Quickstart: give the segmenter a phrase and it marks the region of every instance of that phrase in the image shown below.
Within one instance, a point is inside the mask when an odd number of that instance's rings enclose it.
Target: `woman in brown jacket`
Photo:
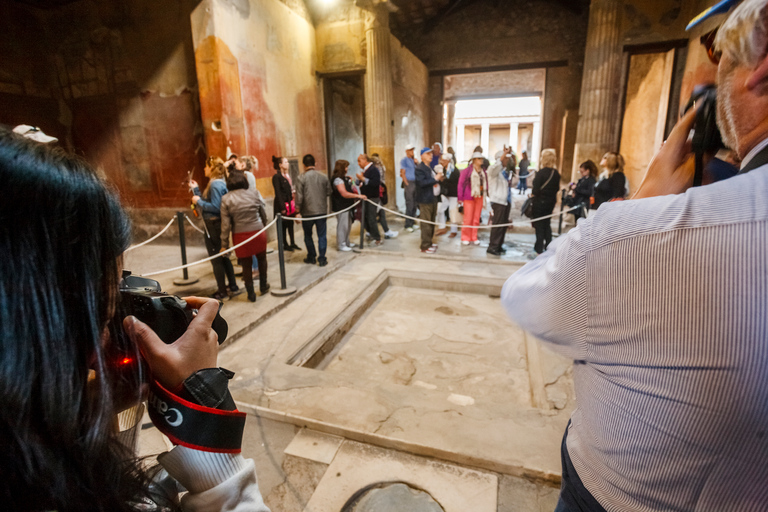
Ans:
[[[232,230],[233,245],[241,243],[263,229],[268,224],[264,202],[258,190],[249,188],[248,180],[242,171],[232,170],[226,180],[228,192],[221,200],[221,233],[222,251],[229,247],[229,235]],[[259,270],[260,291],[262,295],[268,291],[270,287],[267,281],[267,260],[266,256],[267,242],[267,232],[260,235],[235,251],[239,263],[244,271],[242,275],[249,300],[253,303],[256,299],[253,283],[252,266],[252,255],[257,258]]]

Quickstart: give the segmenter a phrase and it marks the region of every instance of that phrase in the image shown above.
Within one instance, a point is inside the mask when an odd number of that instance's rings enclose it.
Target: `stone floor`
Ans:
[[[230,388],[241,409],[249,414],[244,441],[244,454],[255,460],[261,488],[272,511],[340,511],[361,488],[377,489],[353,506],[381,506],[382,496],[398,496],[384,510],[400,510],[397,499],[430,497],[444,510],[494,510],[498,512],[553,510],[557,497],[560,439],[574,402],[569,362],[545,349],[505,317],[497,297],[501,282],[533,256],[533,235],[517,229],[507,234],[506,245],[517,248],[503,258],[487,256],[483,247],[464,246],[440,236],[441,252],[428,256],[418,252],[419,231],[404,233],[374,250],[366,248],[363,253],[338,253],[329,228],[329,267],[302,264],[303,251],[287,255],[286,281],[299,291],[289,297],[264,296],[250,304],[242,294],[224,302],[222,314],[230,324],[230,336],[220,354],[220,364],[238,373]],[[125,266],[140,274],[179,264],[178,247],[151,244],[128,253]],[[181,295],[212,293],[215,287],[209,263],[193,268],[200,282],[185,288],[172,283],[181,272],[165,274],[158,277],[165,290]],[[157,453],[168,445],[149,424],[142,432],[143,453]],[[270,283],[279,287],[277,252],[269,255]],[[203,248],[189,248],[189,261],[206,256]],[[458,495],[475,497],[469,508]],[[406,487],[388,486],[401,481]]]

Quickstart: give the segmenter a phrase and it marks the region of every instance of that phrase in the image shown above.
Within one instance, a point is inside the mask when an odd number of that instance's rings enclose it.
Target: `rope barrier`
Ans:
[[[284,220],[288,221],[293,219],[294,221],[298,220],[302,221],[307,220],[317,220],[334,217],[339,215],[354,208],[359,204],[360,204],[361,200],[357,200],[354,204],[343,210],[326,215],[321,216],[303,217],[296,218],[292,217],[284,217]]]
[[[143,277],[147,277],[161,274],[173,271],[180,270],[201,264],[226,255],[230,253],[253,240],[269,229],[273,225],[278,221],[274,219],[261,230],[246,240],[226,250],[222,251],[217,254],[201,260],[165,270],[158,271],[140,275]]]
[[[187,220],[192,227],[199,232],[205,234],[205,231],[197,227],[194,223],[189,216],[185,215],[186,220]]]
[[[502,224],[480,225],[475,226],[473,225],[457,225],[458,228],[469,228],[488,229],[496,227],[507,227],[531,222],[535,222],[560,215],[562,213],[567,213],[581,207],[581,205],[577,205],[567,210],[549,215],[528,220]],[[370,203],[384,210],[401,217],[407,218],[412,220],[437,226],[440,223],[425,220],[407,215],[384,207],[368,199],[365,200]]]
[[[176,219],[174,216],[163,229],[159,233],[142,243],[135,245],[133,245],[126,249],[125,252],[129,252],[130,251],[138,248],[150,243],[162,235],[166,231],[167,231]]]

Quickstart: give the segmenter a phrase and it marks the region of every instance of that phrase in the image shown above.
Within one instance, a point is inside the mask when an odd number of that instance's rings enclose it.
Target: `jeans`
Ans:
[[[570,420],[564,434],[561,444],[561,460],[562,472],[561,489],[558,503],[554,512],[606,512],[605,510],[584,485],[577,473],[573,465],[567,449],[567,436],[570,425]]]
[[[315,219],[313,220],[302,220],[302,225],[304,233],[304,240],[309,258],[314,260],[317,256],[312,235],[312,226],[316,227],[318,239],[319,259],[324,261],[327,247],[326,228],[327,228],[326,223],[327,219]]]
[[[230,288],[236,288],[237,286],[233,266],[227,255],[211,260],[211,262],[219,293],[226,295],[227,289],[226,283],[229,283]],[[203,219],[207,230],[207,235],[205,238],[205,243],[208,254],[211,256],[218,254],[221,249],[221,221],[219,217],[215,219]]]
[[[425,222],[421,222],[421,244],[420,248],[423,250],[429,249],[432,245],[432,241],[434,233],[435,225]],[[419,206],[420,213],[419,218],[425,221],[434,222],[437,209],[437,203],[420,203]]]
[[[352,212],[345,212],[337,215],[337,228],[336,232],[337,240],[337,247],[340,251],[345,246],[349,247],[350,243],[349,237],[352,221]]]
[[[378,221],[381,225],[383,231],[386,233],[390,231],[389,228],[386,217],[386,211],[382,208],[378,208],[378,212],[377,215]],[[379,201],[380,203],[380,198]]]
[[[404,191],[406,206],[406,215],[412,217],[416,217],[417,208],[417,204],[415,199],[416,185],[415,181],[410,181],[408,185],[404,187]],[[414,227],[415,221],[411,219],[407,219],[406,218],[404,228]]]

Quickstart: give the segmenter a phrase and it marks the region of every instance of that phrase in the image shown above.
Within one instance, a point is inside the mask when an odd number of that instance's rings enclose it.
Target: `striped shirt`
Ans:
[[[598,211],[551,245],[549,250],[508,278],[501,298],[510,317],[527,330],[574,361],[574,380],[577,402],[567,439],[568,452],[584,485],[607,511],[768,511],[768,168],[767,164],[748,173],[707,186],[691,189],[684,194],[604,204]]]

